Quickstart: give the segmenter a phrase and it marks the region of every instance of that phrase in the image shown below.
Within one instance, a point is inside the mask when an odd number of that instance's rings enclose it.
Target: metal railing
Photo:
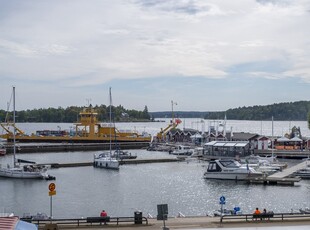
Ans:
[[[262,215],[264,214],[259,215],[247,214],[229,215],[225,215],[221,216],[220,220],[221,224],[224,220],[235,220],[254,221],[252,220],[259,221],[263,220],[261,221],[268,220],[266,221],[275,220],[282,220],[282,221],[294,218],[297,220],[304,220],[309,219],[310,221],[310,212],[309,214],[297,213],[274,213],[271,215]]]
[[[77,226],[84,226],[101,225],[105,223],[110,224],[119,225],[123,223],[141,224],[148,225],[148,219],[145,217],[110,217],[109,221],[103,221],[105,220],[99,221],[90,221],[88,220],[92,218],[90,217],[86,217],[88,218],[82,218],[62,219],[51,219],[39,220],[25,219],[21,218],[21,221],[22,220],[35,224],[39,226],[44,226],[45,224],[49,224],[51,223],[59,225],[57,226],[66,225],[72,225],[72,227]]]

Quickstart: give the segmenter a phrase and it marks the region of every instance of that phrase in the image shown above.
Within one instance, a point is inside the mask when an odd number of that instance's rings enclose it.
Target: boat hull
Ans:
[[[116,158],[108,157],[110,156],[102,157],[98,156],[100,157],[95,157],[94,162],[94,167],[110,169],[113,169],[118,170],[119,168],[119,162]]]
[[[242,173],[232,173],[234,172],[229,173],[221,172],[222,173],[210,172],[206,172],[204,175],[204,179],[213,179],[230,180],[246,180],[257,177],[261,177],[263,175],[260,173],[252,173],[248,174]]]
[[[14,178],[27,179],[43,179],[48,176],[40,172],[28,172],[21,169],[11,168],[6,168],[8,169],[2,168],[0,168],[0,177]]]

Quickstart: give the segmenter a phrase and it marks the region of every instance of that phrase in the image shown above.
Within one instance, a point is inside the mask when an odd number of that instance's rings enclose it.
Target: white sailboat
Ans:
[[[114,169],[118,170],[119,168],[119,162],[116,158],[112,156],[112,105],[111,86],[109,89],[109,93],[110,111],[110,125],[109,123],[110,129],[110,139],[109,152],[105,152],[98,155],[98,157],[95,153],[94,158],[94,166],[97,167],[109,169]]]
[[[20,166],[20,164],[17,164],[16,153],[16,145],[15,134],[16,136],[15,119],[16,115],[15,114],[15,87],[13,87],[13,122],[14,126],[13,133],[14,140],[13,141],[13,166],[7,165],[7,167],[2,167],[0,164],[0,177],[16,178],[27,179],[55,179],[55,178],[47,174],[47,170],[45,167],[34,164]]]

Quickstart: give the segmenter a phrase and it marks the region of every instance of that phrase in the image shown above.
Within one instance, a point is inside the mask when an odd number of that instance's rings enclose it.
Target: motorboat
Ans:
[[[114,169],[118,170],[119,168],[119,163],[118,159],[114,156],[112,155],[112,128],[110,128],[109,139],[109,151],[105,152],[102,153],[97,156],[95,153],[94,158],[94,167],[104,168],[109,169]],[[110,127],[112,127],[112,101],[111,88],[109,88],[109,93],[110,107],[109,105],[110,111]],[[114,136],[116,134],[114,133],[113,133]]]
[[[119,149],[117,149],[117,151],[116,149],[112,155],[112,157],[114,157],[119,160],[130,159],[136,159],[137,157],[136,155],[132,155],[130,152],[121,150]]]
[[[300,213],[305,214],[310,214],[310,208],[307,208],[303,209],[299,209]]]
[[[202,157],[203,157],[204,152],[204,148],[202,147],[197,147],[193,149],[193,154],[192,152],[191,157],[199,157],[197,158]]]
[[[275,163],[261,162],[260,163],[244,164],[244,163],[240,165],[247,167],[250,167],[254,169],[259,172],[261,172],[268,175],[272,174],[276,172],[281,171],[284,166],[280,164]]]
[[[308,166],[307,168],[301,169],[297,171],[292,175],[297,176],[303,179],[310,179],[310,169]]]
[[[246,156],[243,162],[246,163],[252,164],[263,163],[273,163],[277,162],[276,156],[266,156],[262,157],[257,155],[251,155],[247,157]]]
[[[214,179],[235,180],[245,180],[250,178],[261,177],[263,176],[263,173],[257,171],[251,167],[243,165],[242,165],[237,161],[227,159],[229,160],[216,160],[210,161],[207,170],[204,174],[204,178],[207,179]]]
[[[171,152],[170,153],[174,155],[188,155],[188,156],[193,154],[194,153],[194,149],[189,146],[181,145],[179,145],[175,148],[177,149],[175,149]]]
[[[31,162],[23,160],[24,161],[18,161],[18,159],[16,159],[16,143],[15,138],[14,138],[13,147],[13,166],[8,165],[7,163],[7,167],[2,167],[0,164],[0,177],[16,178],[25,179],[54,179],[56,178],[47,174],[47,169],[46,167],[35,164],[35,162]],[[13,87],[13,122],[15,125],[15,87]],[[21,162],[25,163],[26,162],[31,164],[21,166]],[[14,136],[15,137],[16,130],[14,129],[13,134],[13,138]]]
[[[6,148],[4,147],[5,146],[0,144],[0,156],[4,156],[6,153]]]

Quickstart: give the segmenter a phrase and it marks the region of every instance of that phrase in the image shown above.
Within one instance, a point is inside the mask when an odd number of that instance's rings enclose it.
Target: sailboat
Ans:
[[[109,169],[114,169],[118,170],[119,168],[119,162],[116,158],[112,156],[112,129],[113,127],[113,132],[115,135],[115,129],[114,125],[112,128],[112,104],[111,87],[109,88],[109,92],[110,112],[109,110],[110,116],[110,120],[109,127],[110,132],[109,152],[104,152],[98,155],[98,157],[95,153],[94,158],[94,166],[97,167]]]
[[[15,137],[16,133],[16,129],[14,128],[13,133],[14,140],[13,143],[13,167],[8,164],[7,167],[1,167],[1,164],[0,167],[0,177],[16,178],[27,179],[55,179],[55,177],[53,177],[47,174],[47,170],[46,167],[33,164],[25,165],[21,167],[16,158],[16,142]],[[15,127],[15,116],[16,118],[15,111],[15,87],[13,87],[13,122],[14,126],[13,127]]]

